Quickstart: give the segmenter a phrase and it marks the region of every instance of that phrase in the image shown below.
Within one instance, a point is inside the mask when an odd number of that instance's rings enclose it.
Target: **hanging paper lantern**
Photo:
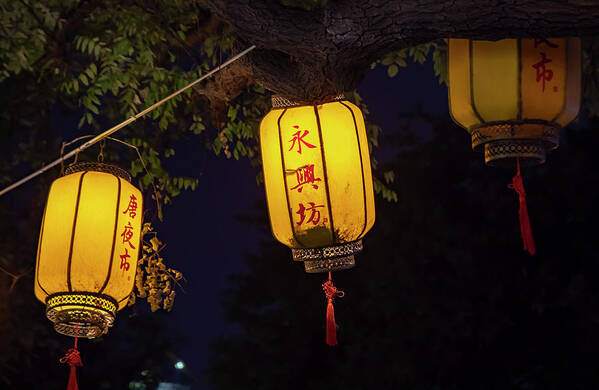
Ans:
[[[335,296],[343,296],[331,284],[330,271],[350,268],[355,265],[354,255],[362,250],[362,238],[374,224],[375,213],[369,152],[363,117],[358,107],[345,100],[313,105],[298,105],[276,95],[273,99],[273,108],[262,121],[260,127],[260,136],[265,185],[272,232],[277,240],[291,248],[294,260],[303,261],[306,272],[329,272],[329,281],[323,285],[328,301],[328,315],[329,344],[336,344],[329,328],[334,325],[332,302]]]
[[[520,208],[519,213],[520,225],[524,249],[532,255],[536,252],[526,204],[526,195],[520,169],[520,164],[529,165],[544,163],[547,152],[558,147],[560,129],[574,119],[579,112],[581,97],[581,44],[579,38],[551,38],[547,39],[506,39],[494,42],[462,39],[449,39],[449,105],[453,120],[467,130],[472,138],[472,147],[476,150],[484,149],[485,163],[492,165],[517,166],[517,172],[509,186],[518,193]]]
[[[111,165],[99,163],[80,163],[67,168],[64,175],[52,183],[43,217],[38,248],[35,281],[35,293],[37,298],[46,304],[46,316],[53,322],[56,331],[65,335],[93,338],[105,333],[115,320],[116,312],[125,307],[134,284],[140,243],[142,220],[142,194],[130,182],[130,176],[126,171]]]
[[[518,158],[522,164],[530,165],[544,163],[547,152],[558,146],[560,129],[574,119],[579,111],[581,96],[581,44],[579,38],[552,38],[548,39],[506,39],[492,42],[463,39],[449,39],[449,95],[450,111],[453,119],[471,134],[473,150],[484,150],[486,164],[514,165]]]

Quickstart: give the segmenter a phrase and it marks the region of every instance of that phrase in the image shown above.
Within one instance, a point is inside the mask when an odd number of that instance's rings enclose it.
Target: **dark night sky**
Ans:
[[[190,142],[177,145],[175,156],[170,158],[166,166],[173,175],[191,175],[199,177],[199,185],[196,191],[182,193],[165,212],[165,222],[159,228],[159,234],[167,246],[163,253],[170,264],[183,272],[187,280],[184,293],[179,291],[168,323],[174,333],[184,340],[175,351],[195,377],[202,378],[209,356],[208,346],[210,342],[220,335],[235,331],[235,327],[225,321],[220,303],[222,290],[227,287],[227,274],[243,271],[245,253],[256,253],[260,239],[274,240],[273,236],[262,237],[260,232],[237,221],[234,217],[250,212],[257,202],[264,200],[264,188],[256,184],[256,169],[251,167],[248,161],[237,161],[215,156],[203,147],[198,140],[197,144]],[[440,85],[433,72],[432,61],[423,65],[413,64],[404,69],[394,78],[388,78],[385,68],[380,66],[369,72],[358,90],[370,110],[370,120],[383,128],[379,142],[384,145],[384,135],[393,133],[399,126],[398,112],[408,112],[420,105],[423,112],[438,114],[447,112],[447,88]],[[416,121],[413,125],[416,133],[427,134],[426,123]],[[375,151],[375,156],[380,160],[391,154],[383,146]],[[282,260],[292,263],[291,257]],[[173,367],[173,380],[177,376]]]

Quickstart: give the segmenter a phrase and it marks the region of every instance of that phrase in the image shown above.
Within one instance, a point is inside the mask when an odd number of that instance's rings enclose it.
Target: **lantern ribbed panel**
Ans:
[[[575,118],[579,110],[581,90],[581,57],[580,38],[552,38],[547,39],[507,39],[493,42],[462,39],[449,39],[449,96],[450,110],[453,120],[469,131],[472,136],[472,147],[485,151],[485,161],[490,164],[512,163],[515,158],[520,158],[523,164],[544,163],[546,152],[558,146],[559,129]]]
[[[95,312],[108,319],[125,306],[134,284],[142,227],[142,196],[139,190],[122,178],[110,173],[85,170],[63,176],[52,183],[43,217],[38,248],[35,281],[35,293],[37,298],[48,305],[48,315],[51,320],[60,323],[62,312],[70,310],[74,313],[79,309],[84,310],[80,315],[83,336],[85,333],[85,310]],[[61,324],[67,328],[72,324]]]
[[[372,226],[375,219],[374,200],[369,153],[363,117],[359,109],[349,101],[337,101],[318,105],[308,105],[274,109],[265,116],[260,127],[260,135],[265,184],[272,231],[276,239],[291,248],[316,248],[340,246],[335,252],[342,256],[351,256],[353,246],[343,246],[361,239]],[[293,256],[300,261],[305,254],[296,251]],[[342,265],[347,269],[349,262],[344,261]]]

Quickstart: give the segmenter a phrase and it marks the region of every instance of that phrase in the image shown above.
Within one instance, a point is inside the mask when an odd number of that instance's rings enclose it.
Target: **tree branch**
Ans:
[[[9,294],[12,292],[16,284],[20,278],[29,274],[33,269],[34,268],[32,268],[25,272],[21,274],[17,275],[10,272],[0,266],[0,271],[6,274],[12,278],[12,280],[8,293]]]
[[[586,36],[599,34],[599,2],[590,0],[493,0],[484,2],[477,0],[347,0],[329,1],[325,7],[308,11],[286,7],[271,0],[205,0],[214,13],[232,26],[242,42],[256,44],[258,48],[245,60],[257,81],[267,88],[299,102],[313,102],[330,98],[341,92],[354,89],[358,85],[369,65],[388,52],[434,40],[448,37],[494,40],[513,37],[549,37]]]

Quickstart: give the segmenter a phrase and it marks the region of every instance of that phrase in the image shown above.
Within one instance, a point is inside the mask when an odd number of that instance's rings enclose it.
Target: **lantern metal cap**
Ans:
[[[304,106],[307,105],[290,100],[280,95],[276,94],[271,97],[272,108],[284,108]],[[341,93],[331,100],[317,103],[317,104],[321,104],[328,103],[334,101],[338,101],[345,100],[345,94]]]
[[[306,272],[312,273],[332,271],[351,268],[355,266],[355,262],[354,255],[362,251],[363,247],[362,240],[358,240],[347,243],[332,246],[313,248],[292,248],[292,253],[294,261],[304,261]]]
[[[86,292],[70,292],[66,293],[58,293],[50,295],[46,298],[46,317],[54,323],[54,327],[57,332],[67,336],[76,337],[80,337],[95,338],[103,334],[107,333],[109,327],[113,325],[118,307],[116,300],[109,296],[101,294]]]
[[[131,183],[131,176],[128,171],[116,165],[98,162],[81,162],[70,165],[65,168],[64,175],[85,171],[91,171],[102,172],[112,174],[121,178]]]

